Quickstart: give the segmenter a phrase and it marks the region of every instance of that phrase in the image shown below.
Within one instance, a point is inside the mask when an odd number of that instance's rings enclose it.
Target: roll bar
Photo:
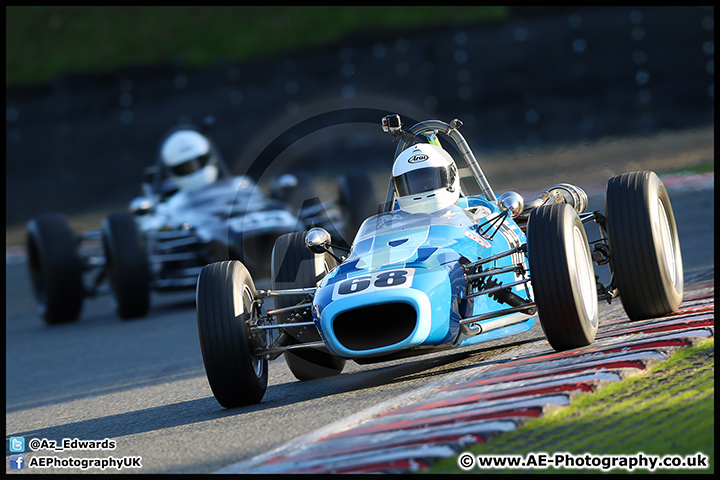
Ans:
[[[467,163],[482,193],[489,202],[497,203],[497,199],[478,162],[464,137],[458,130],[463,124],[459,119],[455,119],[448,124],[439,120],[429,120],[418,123],[403,131],[399,115],[389,115],[382,119],[383,130],[389,133],[398,140],[394,158],[411,145],[414,135],[426,135],[431,143],[437,144],[436,133],[443,133],[455,142],[459,152]],[[390,181],[386,202],[385,211],[389,211],[392,207],[394,192]]]

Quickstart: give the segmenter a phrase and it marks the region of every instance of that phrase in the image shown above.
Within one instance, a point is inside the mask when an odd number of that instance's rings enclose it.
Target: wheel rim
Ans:
[[[667,271],[673,286],[677,286],[677,267],[675,255],[675,247],[670,225],[664,205],[662,201],[658,198],[658,212],[659,218],[658,227],[662,253],[665,267]]]
[[[597,316],[595,312],[597,308],[597,301],[596,288],[594,278],[594,272],[590,258],[587,251],[585,238],[579,228],[575,225],[573,233],[573,246],[575,261],[575,282],[580,294],[585,315],[590,321],[593,326],[597,323]]]
[[[247,301],[243,303],[243,308],[246,309],[247,319],[252,320],[254,315],[254,311],[253,307],[254,301],[254,296],[248,285],[243,285],[243,295]],[[264,370],[264,365],[263,358],[255,356],[251,354],[251,362],[253,370],[257,378],[262,377]],[[246,319],[245,325],[246,329],[248,323]]]

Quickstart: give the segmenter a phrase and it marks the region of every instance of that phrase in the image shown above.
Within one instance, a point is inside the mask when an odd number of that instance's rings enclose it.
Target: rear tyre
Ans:
[[[545,335],[552,348],[559,351],[582,347],[593,343],[597,332],[599,313],[596,282],[592,260],[586,233],[578,214],[570,205],[562,203],[539,207],[532,211],[528,221],[527,232],[528,257],[533,289],[539,317]]]
[[[123,320],[146,316],[150,306],[150,273],[149,264],[142,237],[133,215],[123,212],[110,214],[102,223],[103,242],[106,258],[106,266],[112,291],[116,302],[116,312]]]
[[[225,261],[204,266],[198,278],[196,296],[197,316],[199,336],[203,360],[209,384],[217,401],[225,408],[230,408],[259,403],[263,397],[268,383],[268,362],[266,358],[253,356],[250,340],[250,325],[257,317],[255,301],[256,293],[254,283],[246,267],[240,261]]]
[[[336,260],[329,254],[314,254],[305,245],[305,232],[296,232],[280,236],[273,247],[272,263],[272,290],[315,287],[328,272],[337,266]],[[345,366],[345,360],[320,350],[286,351],[285,356],[288,367],[296,378],[302,381],[326,377],[339,374]],[[321,340],[315,328],[304,327],[285,331],[293,336],[297,343],[302,343]],[[302,296],[277,296],[275,302],[275,309],[296,305],[304,300]],[[278,323],[286,323],[291,314],[278,315]]]
[[[77,240],[74,234],[67,224],[65,217],[60,214],[44,214],[30,220],[27,225],[26,245],[28,256],[29,275],[37,302],[38,311],[45,322],[52,325],[76,321],[80,315],[84,293],[82,278],[82,263],[76,252]]]
[[[373,182],[370,176],[365,173],[352,173],[341,176],[339,184],[339,202],[346,212],[345,217],[345,226],[343,234],[347,244],[351,245],[356,234],[362,223],[368,218],[378,213],[378,207],[379,203],[376,198],[375,190]]]
[[[611,253],[610,264],[624,310],[631,320],[636,320],[659,317],[676,311],[682,302],[684,287],[683,267],[678,233],[669,197],[663,183],[654,172],[643,171],[623,174],[612,178],[608,181],[606,195],[606,226]]]

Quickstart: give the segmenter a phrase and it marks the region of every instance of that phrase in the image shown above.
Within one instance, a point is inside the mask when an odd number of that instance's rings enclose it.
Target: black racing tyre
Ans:
[[[77,252],[77,239],[68,225],[64,216],[60,214],[44,214],[30,220],[27,225],[26,245],[28,256],[29,274],[39,313],[47,324],[58,324],[76,321],[80,316],[84,294],[82,279],[82,264]]]
[[[682,302],[684,287],[683,269],[679,237],[669,196],[662,182],[654,172],[642,171],[615,176],[608,181],[606,193],[606,228],[610,249],[610,264],[622,304],[627,315],[632,320],[660,317],[676,311]]]
[[[531,212],[527,227],[527,242],[529,267],[538,314],[545,336],[554,350],[561,351],[586,346],[594,341],[598,328],[599,312],[596,281],[593,264],[585,229],[577,213],[570,205],[562,203],[539,207]]]
[[[123,320],[146,316],[150,306],[150,269],[143,238],[133,215],[126,212],[111,213],[102,223],[103,242],[106,259],[106,267],[111,287],[116,304],[116,312]]]
[[[329,253],[315,254],[305,246],[305,232],[294,232],[280,237],[276,240],[272,256],[272,290],[315,287],[328,272],[336,267],[337,262]],[[345,366],[345,360],[320,350],[298,350],[284,352],[288,367],[296,378],[302,381],[326,377],[339,374]],[[319,341],[320,337],[314,327],[291,330],[285,329],[299,343]],[[296,305],[303,300],[303,296],[278,296],[275,300],[275,309]],[[278,315],[278,323],[285,323],[290,314]]]
[[[351,245],[354,238],[361,224],[368,218],[378,213],[379,202],[377,200],[373,181],[369,175],[361,172],[344,174],[340,179],[339,184],[339,202],[345,211],[345,226],[343,234],[347,244]]]
[[[197,319],[201,351],[208,381],[215,397],[222,407],[231,408],[259,403],[262,399],[268,385],[268,362],[266,358],[253,356],[250,341],[249,325],[257,318],[257,311],[254,303],[257,293],[251,276],[247,269],[241,262],[233,260],[213,263],[204,267],[198,278],[196,294]]]

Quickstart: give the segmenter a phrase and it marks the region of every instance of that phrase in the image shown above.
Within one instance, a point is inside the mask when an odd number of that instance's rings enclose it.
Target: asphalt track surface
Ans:
[[[25,451],[26,463],[33,457],[82,458],[141,457],[141,469],[123,469],[122,473],[206,473],[220,471],[239,471],[289,444],[342,430],[363,420],[422,399],[443,387],[450,387],[475,375],[479,367],[488,368],[501,358],[509,359],[528,346],[544,339],[539,323],[526,334],[461,350],[379,364],[361,366],[348,361],[344,374],[331,378],[305,382],[296,381],[281,358],[270,363],[269,389],[259,405],[227,410],[215,402],[206,379],[199,346],[192,292],[153,296],[153,308],[147,318],[124,322],[114,315],[110,297],[88,300],[78,323],[53,327],[46,326],[36,313],[24,262],[7,262],[6,277],[6,437],[56,440],[68,439],[116,441],[114,450]],[[707,188],[668,187],[679,227],[686,277],[714,270],[713,186]],[[53,468],[25,468],[24,473],[82,473],[81,469]],[[611,307],[601,303],[601,323],[608,320],[607,314],[620,303],[615,301]],[[591,193],[590,209],[602,209],[602,198]],[[6,470],[10,474],[8,446]],[[98,473],[100,469],[92,468],[83,472]],[[109,467],[105,472],[119,471]]]

